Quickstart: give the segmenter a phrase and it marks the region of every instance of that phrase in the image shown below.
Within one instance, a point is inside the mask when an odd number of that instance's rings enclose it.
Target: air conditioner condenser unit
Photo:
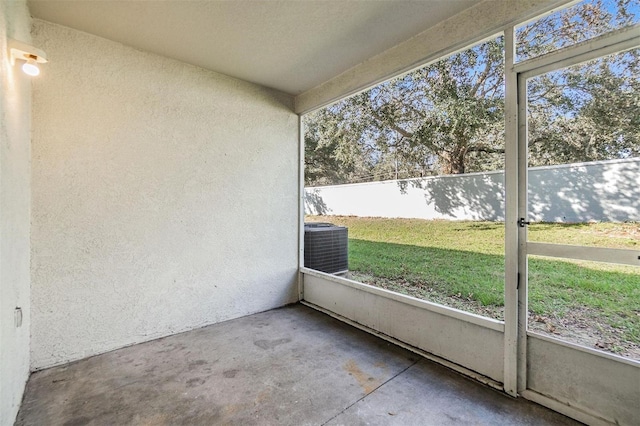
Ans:
[[[307,222],[304,227],[304,266],[308,268],[334,274],[341,274],[348,272],[348,228],[328,223]]]

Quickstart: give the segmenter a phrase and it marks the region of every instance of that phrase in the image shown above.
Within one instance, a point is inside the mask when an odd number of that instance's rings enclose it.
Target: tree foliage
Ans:
[[[591,61],[531,79],[528,85],[529,164],[533,166],[636,157],[640,156],[640,48],[630,51]]]
[[[504,161],[504,45],[502,37],[498,37],[360,93],[305,117],[306,183],[312,185],[411,177],[432,174],[452,174],[501,169]],[[529,113],[530,165],[541,165],[637,156],[640,149],[639,50],[637,49],[535,77],[528,82]],[[604,4],[602,0],[593,0],[540,19],[519,29],[516,34],[518,59],[527,59],[633,23],[636,18],[630,10],[639,8],[636,0],[619,0],[614,4]]]

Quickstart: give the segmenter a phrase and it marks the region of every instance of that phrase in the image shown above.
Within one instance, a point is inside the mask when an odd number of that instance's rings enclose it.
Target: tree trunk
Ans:
[[[442,161],[442,174],[465,174],[465,163],[466,149],[462,148],[457,148],[453,153],[449,152],[445,152],[441,157]]]

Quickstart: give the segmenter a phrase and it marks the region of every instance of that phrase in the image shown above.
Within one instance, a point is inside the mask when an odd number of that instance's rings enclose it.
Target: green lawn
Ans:
[[[349,267],[356,279],[417,297],[500,318],[504,301],[504,224],[489,222],[464,222],[328,216],[330,217],[307,217],[306,221],[326,221],[349,227]],[[533,317],[570,320],[578,328],[593,327],[606,328],[614,339],[640,345],[640,268],[605,264],[532,257],[529,261],[529,309]],[[619,248],[640,248],[640,223],[615,224],[598,223],[594,224],[532,224],[529,229],[529,240]]]

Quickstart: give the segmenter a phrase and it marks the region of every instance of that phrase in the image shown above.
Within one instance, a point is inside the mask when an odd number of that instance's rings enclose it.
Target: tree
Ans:
[[[464,173],[469,166],[470,154],[500,154],[505,151],[502,145],[504,99],[503,45],[501,37],[396,79],[379,85],[368,91],[347,99],[310,116],[306,122],[309,127],[317,129],[316,123],[322,122],[325,130],[319,148],[331,144],[342,149],[345,145],[356,146],[358,151],[372,153],[368,169],[360,170],[369,174],[388,169],[399,162],[400,168],[418,175],[435,172],[448,173]],[[477,161],[473,163],[480,170],[482,162]]]
[[[531,79],[528,84],[529,164],[533,166],[636,157],[640,156],[640,49],[629,51],[591,61]]]
[[[305,133],[304,137],[305,149],[305,183],[309,185],[326,185],[365,180],[371,180],[369,173],[371,169],[369,162],[370,153],[358,146],[345,140],[341,127],[326,110],[321,110],[313,115],[304,116]]]
[[[435,173],[450,174],[500,169],[504,160],[504,93],[503,40],[500,36],[330,106],[304,118],[316,141],[309,158],[316,160],[321,153],[328,169],[342,167],[343,172],[333,174],[334,183],[365,177],[369,179],[418,176]],[[530,163],[536,165],[610,158],[638,155],[639,136],[638,75],[638,49],[608,58],[604,58],[530,80],[528,88],[529,99]],[[615,5],[606,5],[600,0],[594,0],[538,20],[517,30],[518,57],[526,59],[632,23],[636,18],[630,11],[638,0],[618,0]],[[313,173],[306,182],[318,181]]]
[[[533,166],[633,157],[640,156],[640,49],[634,49],[546,74],[529,80],[528,85],[529,164]],[[518,55],[524,59],[542,54],[635,23],[640,5],[637,0],[618,0],[614,3],[598,1],[584,2],[558,15],[548,17],[523,28],[518,35]]]

